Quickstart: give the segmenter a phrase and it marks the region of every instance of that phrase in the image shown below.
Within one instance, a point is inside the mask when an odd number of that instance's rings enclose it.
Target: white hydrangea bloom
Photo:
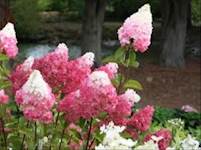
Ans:
[[[60,43],[55,50],[56,53],[59,53],[66,57],[67,61],[68,59],[68,48],[65,43]]]
[[[96,71],[92,72],[89,76],[88,83],[89,85],[95,87],[93,88],[98,88],[106,86],[111,84],[111,82],[107,74],[108,73],[106,73],[103,71]]]
[[[119,127],[121,126],[115,126],[113,122],[111,122],[106,126],[104,125],[100,128],[101,132],[106,134],[104,138],[102,143],[95,147],[95,150],[131,150],[133,146],[135,146],[137,142],[134,142],[134,141],[130,139],[126,139],[121,136],[120,133],[124,131],[125,127],[126,126]]]
[[[135,148],[135,150],[159,150],[158,144],[156,143],[153,142],[155,141],[150,140],[149,141],[144,143],[144,145],[141,145]]]
[[[198,141],[190,135],[188,135],[188,137],[182,141],[181,142],[181,150],[198,150],[199,148],[199,141]]]
[[[11,37],[16,38],[16,33],[15,32],[14,25],[11,23],[7,23],[7,24],[0,32],[0,33],[4,34],[8,37]]]
[[[93,66],[95,57],[94,53],[90,52],[85,53],[80,59],[81,63],[81,65],[84,65]]]
[[[144,20],[150,20],[148,21],[152,22],[152,17],[151,8],[149,4],[145,4],[145,5],[141,7],[138,11],[139,12],[135,14],[140,16],[142,16],[138,18],[140,19],[140,18]]]
[[[49,87],[48,85],[44,80],[40,72],[41,71],[35,70],[34,70],[29,77],[27,81],[23,86],[22,88],[25,92],[29,93],[33,93],[33,94],[38,96],[39,97],[43,98],[49,95]]]
[[[174,147],[167,147],[167,149],[165,150],[176,150],[176,148]]]
[[[108,68],[111,70],[112,70],[113,73],[114,71],[115,75],[118,71],[118,67],[119,68],[117,63],[115,63],[111,62],[107,64]]]
[[[140,101],[141,97],[132,89],[127,89],[124,95],[125,95],[125,96],[128,100],[128,101],[132,103],[132,104],[137,103]]]
[[[184,121],[182,119],[178,118],[176,118],[168,120],[168,123],[176,127],[183,128],[184,126]]]

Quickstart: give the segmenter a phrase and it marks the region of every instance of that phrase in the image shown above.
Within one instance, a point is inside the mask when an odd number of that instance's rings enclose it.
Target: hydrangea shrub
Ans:
[[[90,52],[73,60],[69,58],[68,47],[63,43],[59,44],[55,50],[42,57],[37,59],[30,57],[10,71],[6,67],[9,60],[15,58],[18,52],[16,37],[13,24],[9,23],[0,31],[0,92],[0,130],[1,136],[0,143],[0,147],[7,149],[55,149],[59,150],[64,149],[80,149],[89,150],[94,149],[98,150],[103,149],[132,149],[143,150],[149,148],[155,150],[164,150],[171,147],[172,135],[171,131],[167,129],[161,129],[150,132],[154,111],[154,107],[149,105],[139,109],[135,106],[141,99],[135,90],[142,90],[142,85],[137,81],[129,78],[127,74],[131,67],[137,68],[139,64],[136,59],[136,52],[145,52],[150,44],[152,29],[152,16],[150,10],[150,6],[146,4],[126,20],[118,31],[118,34],[121,46],[113,55],[104,60],[109,62],[97,68],[94,67],[94,54]],[[198,147],[197,141],[189,136],[181,142],[181,148],[192,147]],[[123,73],[122,69],[122,65],[125,69]],[[192,141],[196,144],[191,146]],[[169,123],[175,122],[171,120]]]

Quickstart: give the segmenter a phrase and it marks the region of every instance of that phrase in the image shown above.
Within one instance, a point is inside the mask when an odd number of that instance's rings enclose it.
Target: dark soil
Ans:
[[[149,61],[143,61],[139,69],[135,70],[131,70],[131,77],[141,82],[143,86],[144,90],[139,92],[142,98],[142,106],[147,104],[152,105],[156,105],[164,107],[173,108],[180,108],[184,105],[190,105],[197,109],[197,110],[201,112],[201,62],[199,58],[194,58],[190,57],[186,59],[186,67],[182,69],[167,68],[161,67],[157,64],[155,64]]]

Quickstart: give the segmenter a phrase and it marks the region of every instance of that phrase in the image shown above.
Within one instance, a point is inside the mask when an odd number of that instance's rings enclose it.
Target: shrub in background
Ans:
[[[41,22],[39,14],[38,1],[36,0],[14,0],[16,1],[11,1],[11,8],[15,18],[16,24],[16,30],[18,34],[20,34],[21,37],[24,38],[29,35],[34,35],[39,29],[41,25]]]
[[[192,0],[191,3],[192,15],[192,19],[193,23],[198,24],[196,23],[201,24],[201,1],[199,0]]]

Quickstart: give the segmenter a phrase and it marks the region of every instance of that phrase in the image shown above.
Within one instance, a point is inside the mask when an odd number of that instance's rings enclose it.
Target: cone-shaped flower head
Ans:
[[[8,23],[1,31],[0,29],[0,52],[2,52],[6,54],[9,58],[13,58],[17,55],[18,51],[17,44],[16,33],[15,35],[14,25],[12,23]]]

